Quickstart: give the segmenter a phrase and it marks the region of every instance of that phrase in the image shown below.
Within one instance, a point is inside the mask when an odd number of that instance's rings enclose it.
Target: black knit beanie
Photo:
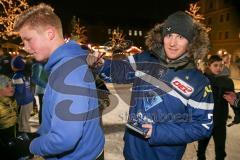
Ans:
[[[25,67],[25,61],[24,61],[22,56],[17,56],[13,58],[12,58],[11,62],[11,66],[19,70],[23,70]]]
[[[192,42],[194,34],[193,29],[193,21],[191,17],[186,13],[182,11],[179,11],[172,14],[165,20],[163,30],[163,36],[167,36],[166,35],[171,33],[175,33],[179,34],[184,37],[190,42]]]

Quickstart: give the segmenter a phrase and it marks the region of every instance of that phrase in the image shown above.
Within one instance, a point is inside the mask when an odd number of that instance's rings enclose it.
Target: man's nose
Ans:
[[[173,46],[176,44],[176,38],[172,37],[170,39],[170,45]]]
[[[25,45],[23,49],[30,54],[32,54],[30,47],[29,47]]]

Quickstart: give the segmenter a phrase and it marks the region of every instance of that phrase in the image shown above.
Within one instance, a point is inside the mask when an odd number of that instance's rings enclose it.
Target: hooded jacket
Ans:
[[[30,148],[31,153],[43,156],[46,159],[78,160],[82,159],[85,160],[94,160],[102,152],[104,145],[104,137],[102,129],[100,126],[98,112],[98,103],[96,93],[96,88],[92,74],[89,70],[85,60],[87,54],[86,50],[81,49],[80,45],[73,41],[69,41],[69,42],[59,47],[50,57],[44,69],[49,73],[49,81],[48,81],[43,99],[43,119],[38,132],[41,136],[31,141]]]
[[[20,70],[15,72],[12,78],[12,81],[15,88],[14,98],[16,99],[17,103],[17,105],[22,106],[20,105],[25,105],[30,103],[33,102],[34,98],[34,96],[31,90],[30,82],[29,77],[25,76],[24,72]]]
[[[118,83],[133,83],[130,107],[129,112],[129,121],[137,122],[141,124],[146,123],[151,123],[153,127],[151,138],[147,139],[131,129],[126,128],[124,139],[125,143],[124,148],[124,155],[127,160],[171,160],[181,160],[186,147],[186,144],[209,136],[211,132],[213,123],[212,115],[214,102],[211,88],[208,80],[195,66],[195,61],[199,56],[199,52],[204,56],[203,52],[207,51],[208,40],[206,35],[199,24],[195,24],[195,32],[201,32],[198,38],[194,33],[193,41],[190,45],[189,52],[177,60],[167,63],[162,45],[163,38],[162,33],[162,29],[163,23],[154,27],[149,33],[146,42],[149,50],[134,56],[129,56],[127,59],[115,61],[106,60],[101,71],[111,82]]]

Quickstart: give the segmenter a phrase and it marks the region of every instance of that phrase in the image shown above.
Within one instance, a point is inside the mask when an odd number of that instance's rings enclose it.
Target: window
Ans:
[[[139,30],[139,36],[142,36],[142,32],[143,31]]]
[[[134,36],[137,36],[138,34],[137,30],[134,30]]]
[[[111,34],[111,29],[109,27],[108,32],[108,34]]]
[[[132,36],[132,30],[129,30],[128,33],[129,36]]]
[[[224,38],[227,39],[229,38],[229,32],[225,32],[225,34]]]
[[[207,23],[209,25],[213,24],[212,23],[212,18],[208,18]]]
[[[223,22],[224,16],[225,15],[220,15],[220,22]]]
[[[213,9],[213,2],[211,0],[209,3],[209,7],[207,8],[212,9]]]
[[[223,39],[222,38],[222,32],[219,32],[218,37],[219,40]]]
[[[228,12],[226,16],[226,21],[229,21],[230,19],[230,14]]]

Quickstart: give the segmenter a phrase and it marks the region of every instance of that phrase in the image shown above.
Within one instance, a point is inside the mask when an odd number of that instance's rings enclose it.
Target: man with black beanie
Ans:
[[[88,56],[87,61],[89,65],[93,65],[98,59],[102,65],[101,71],[115,83],[133,83],[131,101],[127,126],[124,137],[124,156],[126,160],[181,160],[187,144],[209,136],[212,130],[213,96],[209,81],[196,67],[196,60],[205,56],[208,52],[209,39],[205,27],[184,12],[180,11],[171,15],[162,23],[155,26],[146,36],[146,43],[148,50],[122,60],[109,60],[99,59],[100,53],[96,52]]]

